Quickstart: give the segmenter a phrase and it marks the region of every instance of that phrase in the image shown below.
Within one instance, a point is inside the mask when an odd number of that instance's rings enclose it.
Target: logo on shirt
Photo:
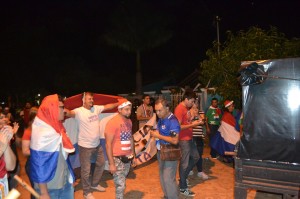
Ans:
[[[98,121],[98,116],[97,115],[93,115],[88,117],[88,121],[91,122]]]

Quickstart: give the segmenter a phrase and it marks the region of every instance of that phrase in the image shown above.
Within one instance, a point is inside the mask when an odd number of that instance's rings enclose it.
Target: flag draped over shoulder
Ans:
[[[60,149],[65,159],[67,159],[67,153],[75,150],[71,142],[66,133],[65,129],[62,124],[58,119],[59,110],[58,103],[58,95],[51,95],[46,97],[45,97],[38,111],[38,113],[32,125],[32,131],[30,147],[30,163],[31,169],[30,174],[34,182],[39,183],[46,183],[52,180],[55,175]],[[69,180],[70,183],[74,182],[72,176]],[[71,174],[73,173],[70,169]]]
[[[41,183],[45,183],[50,181],[54,177],[57,165],[58,158],[59,154],[59,148],[62,141],[61,136],[49,125],[37,117],[32,125],[32,132],[30,148],[31,153],[30,157],[31,169],[31,176],[34,182]]]
[[[239,125],[239,121],[241,114],[240,112],[237,112],[235,116],[229,112],[225,112],[222,118],[222,121],[218,131],[215,136],[213,136],[211,141],[210,146],[217,151],[219,155],[225,155],[225,152],[231,152],[235,150],[235,146],[236,144],[240,139]]]

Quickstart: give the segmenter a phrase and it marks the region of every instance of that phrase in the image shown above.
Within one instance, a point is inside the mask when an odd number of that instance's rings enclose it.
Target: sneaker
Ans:
[[[198,172],[197,176],[203,179],[204,180],[206,180],[210,177],[208,175],[203,172]]]
[[[194,195],[196,194],[188,189],[180,189],[180,193],[186,196],[196,196]]]
[[[84,199],[95,199],[92,193],[88,193],[90,194],[84,195]]]
[[[105,192],[106,189],[100,185],[96,186],[98,187],[91,187],[91,188],[100,192]]]
[[[191,171],[189,172],[189,176],[191,176],[195,174],[193,173],[195,172]]]

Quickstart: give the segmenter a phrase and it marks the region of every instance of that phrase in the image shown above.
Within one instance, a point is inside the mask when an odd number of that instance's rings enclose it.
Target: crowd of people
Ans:
[[[12,177],[20,171],[16,147],[21,147],[23,155],[27,157],[25,169],[30,181],[30,184],[39,195],[41,199],[58,198],[74,198],[74,183],[75,179],[74,170],[67,156],[78,151],[80,163],[80,180],[83,190],[83,198],[88,199],[94,199],[93,191],[103,192],[107,190],[99,184],[105,167],[105,156],[109,165],[108,171],[112,174],[115,187],[115,198],[120,199],[124,197],[126,179],[131,167],[135,166],[135,154],[131,116],[132,112],[132,103],[126,99],[120,98],[117,103],[94,105],[93,93],[85,91],[82,95],[82,106],[69,111],[64,106],[64,98],[56,94],[46,96],[42,101],[39,107],[35,106],[28,102],[20,112],[14,116],[7,107],[0,109],[0,186],[3,186],[4,196],[17,184]],[[139,122],[139,128],[143,128],[153,115],[157,115],[157,124],[150,127],[149,134],[156,139],[157,155],[159,166],[160,183],[164,194],[163,198],[172,199],[179,198],[179,194],[186,196],[196,196],[188,187],[189,185],[188,177],[194,174],[194,166],[197,170],[197,177],[206,180],[210,178],[202,169],[202,157],[205,137],[209,136],[210,155],[213,159],[218,158],[226,163],[234,161],[232,155],[241,136],[242,118],[242,112],[234,108],[234,102],[226,99],[222,110],[216,97],[211,100],[211,105],[206,112],[199,110],[196,92],[186,89],[181,100],[172,113],[169,102],[163,98],[158,98],[152,106],[149,95],[143,95],[141,105],[137,108],[136,117]],[[74,118],[78,125],[78,147],[74,147],[64,126],[65,118]],[[100,143],[100,114],[106,110],[118,109],[116,113],[107,123],[104,130],[105,140],[105,148]],[[176,159],[164,159],[162,150],[166,147],[177,146],[180,152]],[[179,182],[177,182],[176,175],[179,170]],[[94,158],[94,167],[90,164]]]
[[[211,149],[210,155],[212,159],[220,158],[221,161],[228,162],[233,161],[235,146],[241,135],[241,125],[242,115],[240,111],[234,108],[234,102],[229,100],[225,100],[224,105],[224,110],[218,107],[219,103],[217,98],[211,99],[211,105],[206,113],[198,109],[197,94],[191,90],[185,90],[181,102],[174,108],[174,115],[170,109],[170,105],[168,101],[164,99],[158,99],[155,103],[155,112],[158,118],[157,127],[151,131],[151,136],[158,139],[157,146],[157,157],[159,164],[160,183],[164,194],[164,198],[174,199],[179,198],[179,194],[186,196],[195,196],[195,193],[188,188],[189,184],[188,175],[194,175],[193,168],[197,166],[197,177],[206,180],[210,177],[203,171],[202,164],[202,157],[204,145],[204,139],[208,133],[209,139],[209,145]],[[161,159],[161,145],[178,145],[181,151],[181,155],[179,159],[170,161]],[[179,184],[176,180],[176,173],[179,166]]]

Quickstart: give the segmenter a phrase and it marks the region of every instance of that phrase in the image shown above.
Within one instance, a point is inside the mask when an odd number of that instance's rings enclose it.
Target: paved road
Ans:
[[[211,178],[205,181],[200,179],[195,175],[190,177],[191,190],[196,193],[195,199],[234,199],[234,169],[232,164],[224,163],[218,160],[208,158],[208,147],[205,147],[204,154],[204,170]],[[160,199],[163,195],[162,191],[160,187],[158,169],[158,161],[154,158],[144,165],[141,165],[130,172],[126,184],[125,199]],[[111,199],[115,198],[115,191],[112,176],[105,170],[102,180],[100,184],[107,188],[106,192],[94,192],[95,198]],[[268,193],[257,192],[254,190],[250,190],[247,195],[247,199],[282,199],[281,195],[276,195]],[[28,179],[24,171],[25,159],[20,152],[21,171],[19,176],[28,182]],[[29,193],[24,188],[19,185],[17,189],[21,194],[20,199],[29,199]],[[75,199],[83,199],[82,189],[80,183],[76,186]],[[180,195],[180,199],[191,198]]]

